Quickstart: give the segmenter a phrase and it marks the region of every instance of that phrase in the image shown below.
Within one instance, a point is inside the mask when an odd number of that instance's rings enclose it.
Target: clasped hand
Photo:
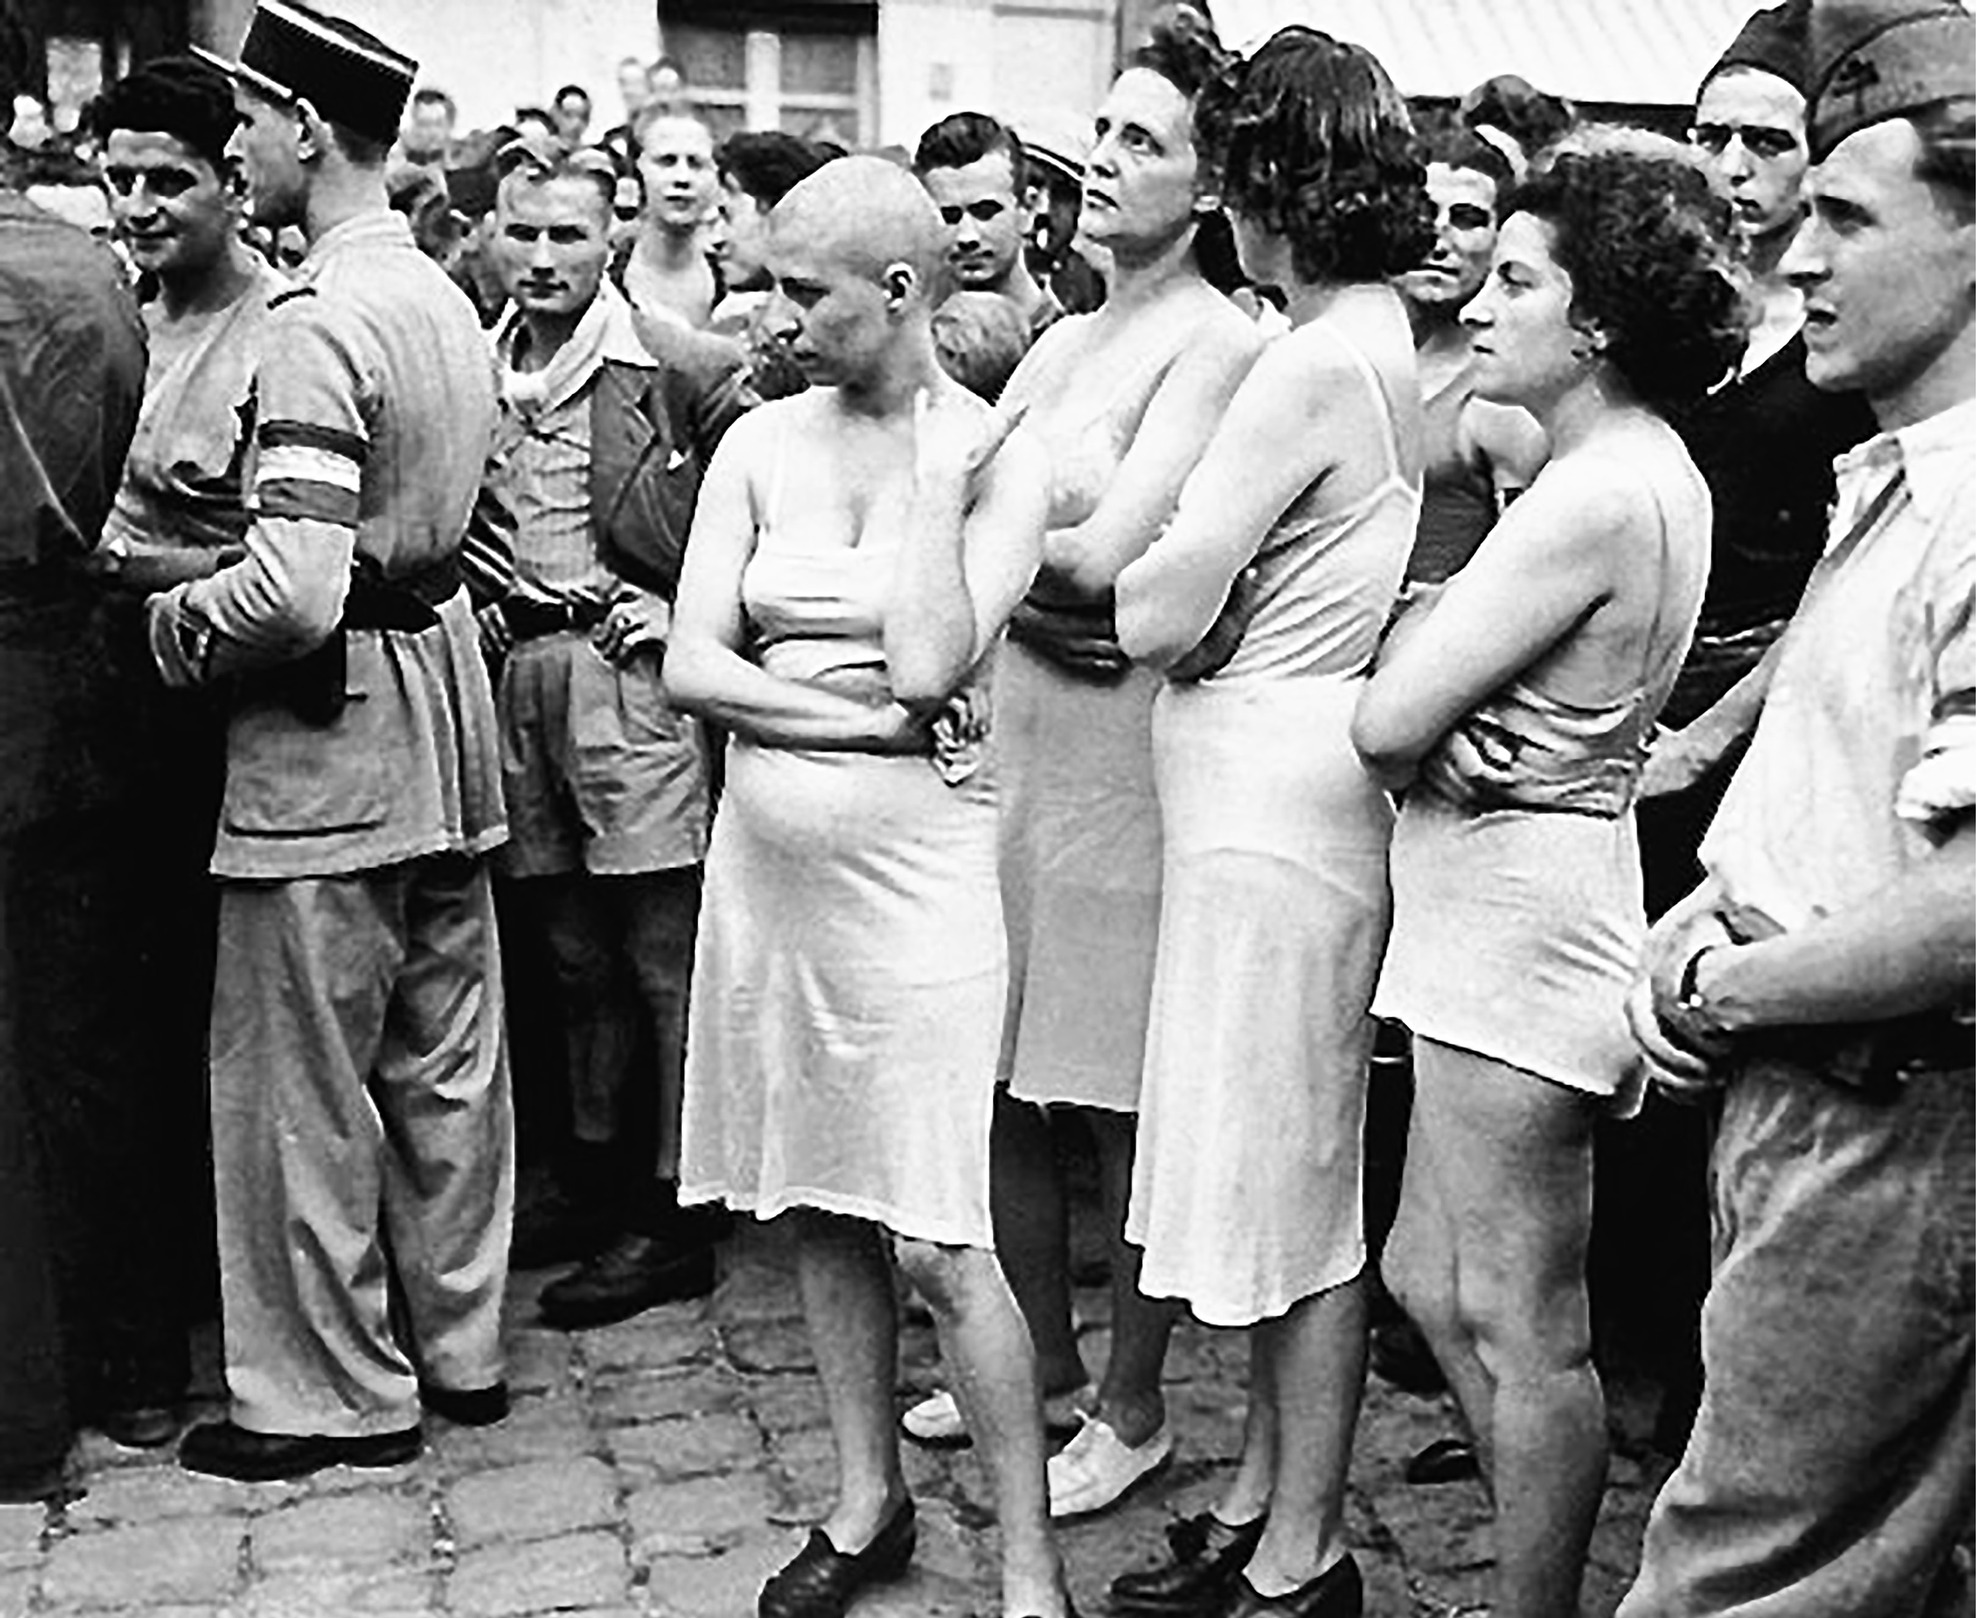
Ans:
[[[1648,1060],[1653,1081],[1675,1100],[1697,1100],[1721,1083],[1721,1065],[1731,1052],[1731,1041],[1696,1010],[1683,1003],[1681,979],[1688,964],[1700,949],[1734,942],[1715,915],[1704,915],[1679,926],[1659,926],[1650,934],[1644,957],[1645,970],[1628,996],[1626,1011],[1631,1031]]]

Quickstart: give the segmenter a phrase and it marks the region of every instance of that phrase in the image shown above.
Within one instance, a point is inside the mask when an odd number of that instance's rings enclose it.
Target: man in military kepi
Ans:
[[[212,866],[223,890],[210,1052],[229,1419],[190,1432],[179,1453],[187,1469],[246,1479],[290,1478],[334,1464],[394,1465],[419,1453],[423,1408],[470,1423],[506,1414],[498,1329],[513,1200],[513,1125],[487,855],[505,837],[492,697],[462,576],[461,551],[495,416],[492,364],[474,312],[387,206],[383,170],[416,65],[360,28],[291,0],[261,0],[232,73],[242,124],[229,142],[255,223],[301,226],[311,245],[295,292],[274,302],[258,377],[253,509],[243,560],[152,598],[152,652],[168,683],[234,682],[226,783]],[[396,1282],[406,1330],[394,1332],[388,1300]]]

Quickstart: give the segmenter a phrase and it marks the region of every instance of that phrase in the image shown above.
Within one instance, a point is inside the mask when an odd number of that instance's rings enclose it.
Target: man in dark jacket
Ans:
[[[57,1247],[42,1193],[62,1191],[68,1175],[37,1159],[37,1147],[81,1139],[89,1101],[114,1092],[115,1064],[104,1060],[107,1029],[76,1021],[109,1006],[117,939],[98,912],[117,892],[114,852],[104,834],[119,804],[116,690],[90,590],[71,567],[94,546],[111,505],[141,400],[145,373],[144,333],[115,261],[104,247],[0,185],[0,1345],[0,1501],[40,1496],[58,1487],[75,1419],[92,1413],[70,1408],[54,1289]],[[8,0],[0,0],[0,100],[25,87],[27,37]],[[122,1119],[103,1117],[104,1132],[122,1138]],[[85,1161],[102,1161],[101,1139]]]
[[[666,1299],[704,1295],[713,1285],[712,1219],[680,1215],[675,1202],[685,1007],[710,811],[708,760],[699,724],[669,707],[659,673],[700,471],[725,429],[752,401],[738,348],[637,313],[605,276],[615,174],[605,155],[532,140],[509,149],[498,194],[496,246],[514,309],[497,336],[503,391],[495,474],[516,520],[514,590],[482,614],[484,644],[503,658],[498,700],[512,840],[504,858],[524,922],[545,944],[562,999],[573,1142],[563,1178],[579,1205],[562,1228],[526,1226],[518,1263],[538,1262],[603,1245],[588,1266],[543,1291],[543,1319],[572,1329],[623,1318]],[[658,1078],[656,1099],[628,1083],[642,1040],[649,1043]]]

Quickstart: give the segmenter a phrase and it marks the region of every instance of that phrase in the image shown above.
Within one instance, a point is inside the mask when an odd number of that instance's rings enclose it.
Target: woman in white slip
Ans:
[[[1207,33],[1163,30],[1131,58],[1098,111],[1085,181],[1082,233],[1111,256],[1108,298],[1098,311],[1057,321],[1028,354],[1002,396],[1050,450],[1049,521],[1042,572],[1011,626],[994,687],[1001,801],[1001,869],[1011,946],[1011,985],[994,1134],[992,1178],[998,1254],[1031,1329],[1051,1425],[1089,1402],[1081,1430],[1050,1464],[1051,1511],[1060,1518],[1104,1509],[1172,1452],[1160,1380],[1174,1309],[1140,1295],[1136,1255],[1118,1240],[1130,1176],[1160,891],[1160,826],[1152,770],[1151,712],[1158,676],[1132,668],[1111,633],[1111,589],[1120,569],[1152,541],[1259,346],[1254,326],[1201,273],[1200,234],[1221,227],[1191,127],[1194,97],[1229,58]],[[1111,1253],[1112,1348],[1095,1395],[1072,1327],[1063,1193],[1051,1140],[1050,1108],[1079,1110],[1096,1140]],[[962,1436],[957,1407],[939,1393],[905,1415],[908,1434],[933,1442]]]
[[[1421,490],[1422,424],[1412,331],[1390,277],[1421,259],[1431,226],[1422,166],[1405,104],[1370,53],[1307,28],[1284,29],[1201,101],[1196,125],[1220,161],[1221,191],[1249,277],[1282,290],[1291,327],[1258,358],[1182,495],[1171,527],[1118,581],[1120,644],[1170,676],[1154,707],[1155,768],[1165,840],[1162,910],[1128,1240],[1143,1244],[1142,1288],[1184,1302],[1204,1323],[1250,1330],[1251,1374],[1243,1460],[1207,1513],[1174,1529],[1172,1559],[1113,1582],[1115,1612],[1358,1618],[1362,1585],[1344,1540],[1343,1501],[1366,1352],[1360,1149],[1372,1024],[1368,1012],[1386,927],[1390,803],[1353,753],[1349,726],[1413,544]]]
[[[912,176],[879,158],[844,157],[792,187],[772,217],[770,327],[813,385],[742,418],[723,441],[699,498],[664,672],[674,700],[731,730],[726,784],[710,847],[689,1017],[680,1200],[713,1200],[787,1226],[837,1455],[837,1501],[800,1551],[764,1585],[758,1618],[838,1618],[864,1588],[906,1573],[917,1537],[895,1423],[896,1305],[888,1246],[934,1308],[994,1485],[1006,1618],[1066,1618],[1069,1609],[1047,1523],[1043,1452],[1026,1332],[992,1252],[987,1136],[1006,983],[993,780],[981,686],[1005,622],[1034,572],[1042,541],[1044,454],[939,371],[930,327],[943,235],[938,213]]]
[[[1585,1276],[1595,1120],[1639,1094],[1624,1005],[1645,927],[1632,810],[1649,734],[1692,635],[1709,565],[1710,496],[1663,411],[1700,395],[1730,372],[1742,345],[1741,293],[1728,261],[1726,209],[1683,149],[1656,137],[1583,135],[1509,198],[1488,281],[1468,308],[1480,395],[1527,408],[1546,430],[1551,460],[1423,617],[1403,617],[1361,704],[1354,737],[1376,774],[1406,795],[1393,848],[1394,925],[1375,1008],[1415,1034],[1416,1091],[1399,1216],[1384,1255],[1384,1278],[1432,1344],[1472,1432],[1496,1508],[1496,1611],[1534,1618],[1573,1615],[1606,1467],[1604,1404],[1591,1356]]]

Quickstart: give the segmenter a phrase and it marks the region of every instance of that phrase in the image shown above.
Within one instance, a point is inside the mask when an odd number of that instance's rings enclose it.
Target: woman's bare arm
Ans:
[[[672,702],[768,747],[879,752],[917,750],[923,743],[919,723],[897,702],[868,702],[769,674],[743,654],[745,626],[741,594],[742,576],[755,548],[757,524],[752,485],[774,432],[789,430],[780,411],[766,410],[737,422],[717,451],[700,492],[685,558],[664,668],[664,683]]]
[[[1468,564],[1452,578],[1431,612],[1373,675],[1360,701],[1352,737],[1368,767],[1384,785],[1398,788],[1412,779],[1415,767],[1457,723],[1586,620],[1612,593],[1613,551],[1646,526],[1638,480],[1615,478],[1611,461],[1552,462],[1497,524]]]
[[[1182,486],[1202,455],[1263,344],[1253,326],[1232,311],[1230,320],[1202,321],[1195,340],[1177,358],[1159,384],[1130,445],[1098,505],[1085,522],[1047,534],[1042,562],[1047,576],[1076,596],[1093,600],[1110,588],[1123,568],[1143,552],[1170,517]],[[1088,384],[1104,386],[1104,378],[1092,377]]]
[[[1186,486],[1167,531],[1119,575],[1115,615],[1120,645],[1134,660],[1161,668],[1172,664],[1197,644],[1215,620],[1240,569],[1252,558],[1272,525],[1306,488],[1330,470],[1354,430],[1345,413],[1363,407],[1366,395],[1344,350],[1332,339],[1291,336],[1266,349],[1244,379]]]

